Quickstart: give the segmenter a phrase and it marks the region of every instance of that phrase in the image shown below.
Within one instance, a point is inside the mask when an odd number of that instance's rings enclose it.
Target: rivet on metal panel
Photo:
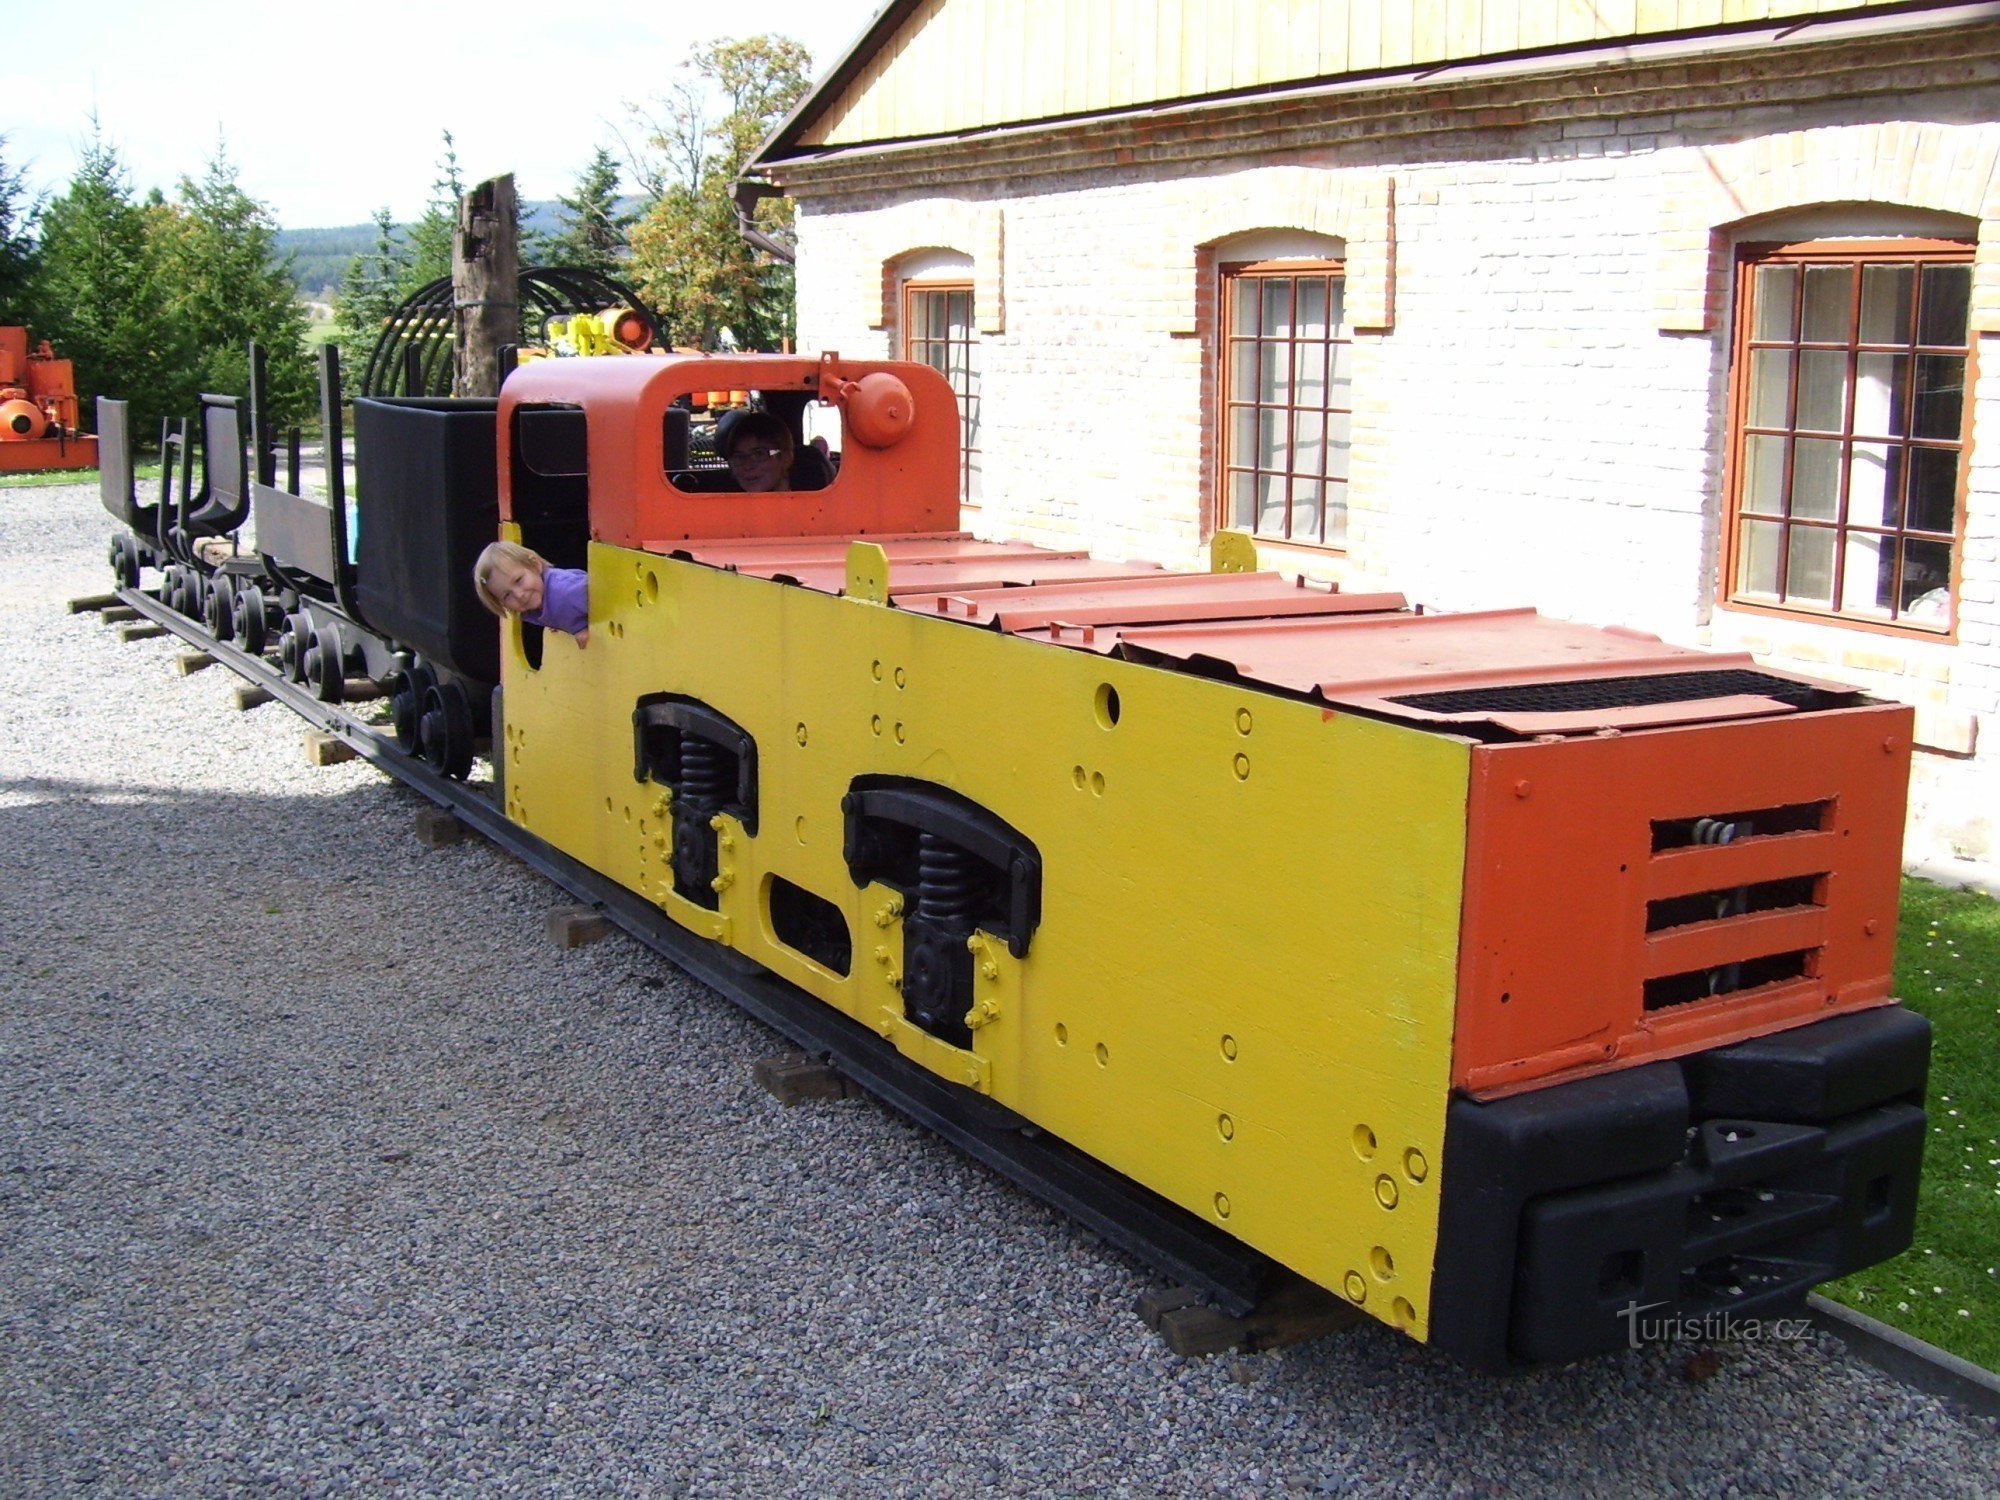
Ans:
[[[1349,1300],[1357,1304],[1365,1303],[1367,1293],[1367,1285],[1360,1272],[1351,1270],[1345,1276],[1343,1286],[1345,1293]]]
[[[894,669],[893,675],[895,686],[900,690],[906,687],[907,677],[904,667],[899,666]]]
[[[1250,764],[1248,756],[1240,753],[1233,758],[1232,768],[1235,776],[1239,781],[1247,781],[1250,774]]]
[[[1365,1161],[1373,1158],[1377,1148],[1377,1139],[1371,1128],[1364,1123],[1355,1125],[1352,1134],[1352,1144],[1357,1157]]]
[[[1884,738],[1882,745],[1884,753],[1893,754],[1899,747],[1900,742],[1897,736],[1889,736]]]
[[[1384,1209],[1393,1210],[1399,1201],[1399,1191],[1393,1178],[1386,1173],[1378,1176],[1375,1185],[1375,1195],[1379,1203]]]
[[[883,721],[880,715],[871,716],[871,729],[874,736],[878,737],[882,734]]]
[[[1411,1147],[1404,1152],[1403,1162],[1405,1173],[1414,1182],[1422,1182],[1428,1175],[1428,1162],[1424,1154],[1419,1148]]]
[[[999,1006],[997,1000],[990,996],[982,999],[968,1010],[964,1018],[964,1022],[968,1029],[978,1029],[990,1023],[999,1016]]]
[[[901,917],[904,909],[902,896],[894,896],[878,909],[874,918],[876,925],[881,928],[885,928]],[[887,962],[887,948],[877,948],[878,961]]]
[[[1092,794],[1100,797],[1105,794],[1106,780],[1102,772],[1093,772],[1090,777]]]
[[[893,725],[893,737],[898,745],[906,743],[906,732],[905,725],[899,721]]]
[[[1878,931],[1878,922],[1874,919],[1870,919],[1864,922],[1863,929],[1865,935],[1872,936],[1876,935]]]
[[[1514,793],[1517,798],[1527,798],[1531,792],[1531,783],[1525,779],[1519,779],[1514,784]]]
[[[1246,736],[1251,733],[1253,721],[1251,711],[1246,708],[1240,708],[1236,711],[1235,720],[1238,733]]]
[[[1231,1035],[1226,1034],[1221,1037],[1220,1047],[1223,1057],[1228,1060],[1234,1061],[1239,1053],[1236,1039]]]
[[[1064,1023],[1058,1022],[1054,1028],[1054,1035],[1056,1043],[1060,1046],[1067,1046],[1069,1038],[1067,1027]]]
[[[807,725],[801,721],[795,725],[795,739],[797,744],[802,747],[807,745],[809,737]]]
[[[1225,1193],[1217,1192],[1214,1196],[1214,1206],[1217,1217],[1227,1219],[1230,1215],[1232,1207],[1229,1199]]]
[[[1109,1059],[1109,1051],[1105,1043],[1101,1042],[1095,1045],[1094,1054],[1099,1067],[1108,1067]]]
[[[1217,1127],[1220,1138],[1225,1141],[1233,1140],[1235,1128],[1232,1117],[1226,1112],[1218,1115]]]
[[[713,878],[710,883],[711,888],[718,893],[725,891],[735,883],[735,876],[733,871],[724,870]]]
[[[1370,1255],[1371,1268],[1377,1280],[1386,1283],[1394,1278],[1394,1264],[1392,1255],[1387,1248],[1379,1245],[1372,1248]]]

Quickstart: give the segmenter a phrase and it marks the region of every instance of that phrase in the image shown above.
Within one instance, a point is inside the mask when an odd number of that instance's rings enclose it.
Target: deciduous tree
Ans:
[[[635,166],[640,181],[656,196],[631,233],[632,270],[639,287],[663,315],[675,342],[714,348],[728,334],[740,348],[773,348],[790,336],[794,321],[793,281],[789,264],[754,249],[739,235],[731,189],[750,153],[808,88],[810,56],[801,45],[784,37],[765,35],[698,48],[651,113],[642,115],[645,145]],[[782,242],[793,232],[791,204],[767,199],[757,209],[757,227]]]

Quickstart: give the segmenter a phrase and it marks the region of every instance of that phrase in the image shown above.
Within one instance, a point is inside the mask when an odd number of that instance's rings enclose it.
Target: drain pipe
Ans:
[[[782,191],[771,183],[748,177],[736,179],[732,189],[732,198],[736,208],[738,232],[741,238],[753,247],[787,264],[795,264],[795,250],[757,228],[754,219],[756,205],[762,199],[783,196]]]

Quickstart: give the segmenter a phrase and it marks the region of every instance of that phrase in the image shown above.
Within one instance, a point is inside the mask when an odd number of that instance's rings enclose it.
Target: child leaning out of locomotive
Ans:
[[[474,580],[479,598],[494,615],[518,613],[524,622],[571,634],[580,648],[588,645],[588,575],[586,570],[553,567],[535,551],[516,543],[503,540],[487,544],[475,563]]]

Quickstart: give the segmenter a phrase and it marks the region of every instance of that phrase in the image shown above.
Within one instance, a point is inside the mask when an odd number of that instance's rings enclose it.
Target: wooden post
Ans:
[[[503,346],[519,343],[517,205],[513,177],[508,174],[477,184],[459,200],[454,240],[453,273],[456,359],[453,392],[459,397],[497,396],[500,378],[499,353]]]

